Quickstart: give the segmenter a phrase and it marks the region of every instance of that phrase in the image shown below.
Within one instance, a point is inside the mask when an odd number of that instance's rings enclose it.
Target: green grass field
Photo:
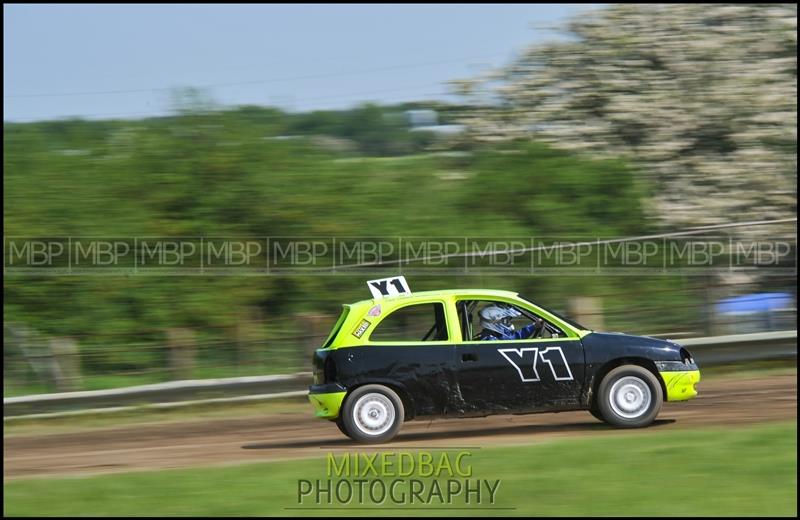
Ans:
[[[648,515],[669,516],[714,515],[726,516],[797,515],[797,451],[796,422],[778,424],[664,432],[653,429],[599,438],[572,438],[514,447],[471,449],[472,479],[501,480],[495,504],[482,504],[483,509],[440,509],[427,509],[420,513],[443,515],[501,514],[508,515]],[[297,509],[298,479],[327,479],[325,458],[307,460],[70,478],[17,480],[4,483],[4,514],[10,516],[49,515],[209,515],[368,515],[410,514],[409,508],[394,508],[388,502],[378,509]],[[463,499],[453,501],[453,506],[464,507]],[[316,506],[307,500],[301,507]],[[368,502],[360,507],[376,507]]]

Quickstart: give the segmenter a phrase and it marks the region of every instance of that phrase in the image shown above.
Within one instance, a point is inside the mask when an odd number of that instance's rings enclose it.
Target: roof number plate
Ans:
[[[410,294],[411,292],[404,276],[398,276],[387,278],[367,281],[367,284],[373,297],[376,299],[404,294]]]

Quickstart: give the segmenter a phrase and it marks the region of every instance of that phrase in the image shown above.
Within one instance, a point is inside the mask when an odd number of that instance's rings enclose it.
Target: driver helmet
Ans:
[[[479,312],[480,324],[484,330],[492,331],[503,336],[508,336],[514,332],[514,327],[511,323],[511,320],[522,315],[522,313],[512,307],[496,305],[490,305],[485,307]]]

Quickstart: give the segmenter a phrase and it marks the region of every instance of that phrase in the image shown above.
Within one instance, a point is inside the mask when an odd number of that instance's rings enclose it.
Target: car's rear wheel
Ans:
[[[363,443],[381,443],[388,442],[397,435],[404,419],[404,409],[402,401],[396,393],[391,389],[382,385],[365,385],[354,390],[346,399],[341,413],[342,427],[346,434],[355,441]]]
[[[636,428],[646,426],[653,422],[661,409],[663,398],[660,385],[656,378],[648,369],[635,365],[623,365],[612,370],[603,378],[598,389],[596,408],[604,421],[616,427],[625,428]]]
[[[336,425],[340,432],[349,437],[349,434],[345,428],[342,416],[341,417],[341,413],[338,418],[333,421]]]

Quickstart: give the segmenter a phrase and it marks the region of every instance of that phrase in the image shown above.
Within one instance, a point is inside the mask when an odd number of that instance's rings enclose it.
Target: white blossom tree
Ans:
[[[590,153],[622,155],[637,163],[648,176],[653,191],[652,210],[663,225],[684,227],[754,219],[782,218],[796,215],[797,67],[796,5],[764,5],[685,4],[681,5],[617,5],[585,14],[567,23],[567,41],[532,46],[507,67],[476,78],[456,82],[456,88],[474,107],[461,115],[469,137],[480,140],[531,138]]]

